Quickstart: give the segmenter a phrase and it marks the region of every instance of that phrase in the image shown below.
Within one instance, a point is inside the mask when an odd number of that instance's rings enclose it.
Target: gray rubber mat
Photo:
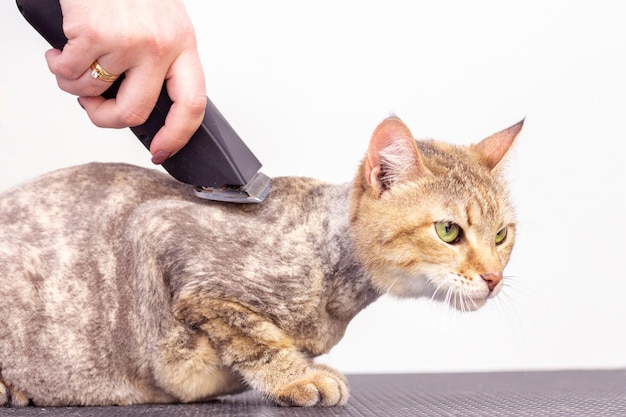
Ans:
[[[280,408],[267,403],[254,393],[247,393],[207,403],[179,405],[152,405],[109,407],[44,408],[32,407],[20,409],[0,408],[1,416],[164,416],[199,417],[296,416],[300,417],[331,416],[377,417],[452,416],[626,416],[626,370],[606,371],[520,372],[492,373],[368,375],[349,375],[351,398],[346,406],[333,408]]]

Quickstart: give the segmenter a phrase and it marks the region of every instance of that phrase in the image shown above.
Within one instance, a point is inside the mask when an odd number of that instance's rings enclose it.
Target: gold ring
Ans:
[[[92,78],[101,80],[107,82],[113,82],[119,78],[119,75],[115,75],[111,74],[102,68],[96,59],[91,65],[91,74]]]

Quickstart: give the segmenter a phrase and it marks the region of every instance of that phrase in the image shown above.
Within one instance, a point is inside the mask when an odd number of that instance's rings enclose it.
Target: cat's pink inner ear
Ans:
[[[522,128],[524,123],[524,119],[519,122],[484,139],[480,142],[471,146],[472,150],[477,153],[479,160],[491,170],[497,167],[509,151],[514,143]]]
[[[366,161],[366,179],[369,184],[381,191],[397,180],[413,177],[428,170],[423,166],[414,138],[408,128],[398,117],[389,117],[381,122],[375,130],[370,141]]]

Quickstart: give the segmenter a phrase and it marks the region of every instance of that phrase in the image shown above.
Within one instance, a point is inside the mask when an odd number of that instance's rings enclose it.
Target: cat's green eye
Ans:
[[[462,229],[456,224],[452,222],[446,221],[443,221],[435,223],[435,229],[437,234],[442,241],[446,243],[456,243],[460,238],[462,233]]]
[[[506,227],[505,227],[499,231],[496,235],[495,240],[496,245],[502,244],[505,240],[507,236],[507,232],[508,228]]]

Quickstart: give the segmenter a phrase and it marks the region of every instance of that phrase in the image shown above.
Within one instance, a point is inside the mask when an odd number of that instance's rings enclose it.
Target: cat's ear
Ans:
[[[522,128],[524,123],[524,118],[521,121],[509,127],[486,138],[477,144],[471,145],[470,149],[475,152],[478,159],[491,170],[497,167],[511,148]]]
[[[398,117],[389,117],[381,122],[375,130],[370,141],[365,164],[365,180],[380,194],[390,188],[394,183],[414,180],[423,175],[431,173],[423,164],[414,138],[406,125]]]

